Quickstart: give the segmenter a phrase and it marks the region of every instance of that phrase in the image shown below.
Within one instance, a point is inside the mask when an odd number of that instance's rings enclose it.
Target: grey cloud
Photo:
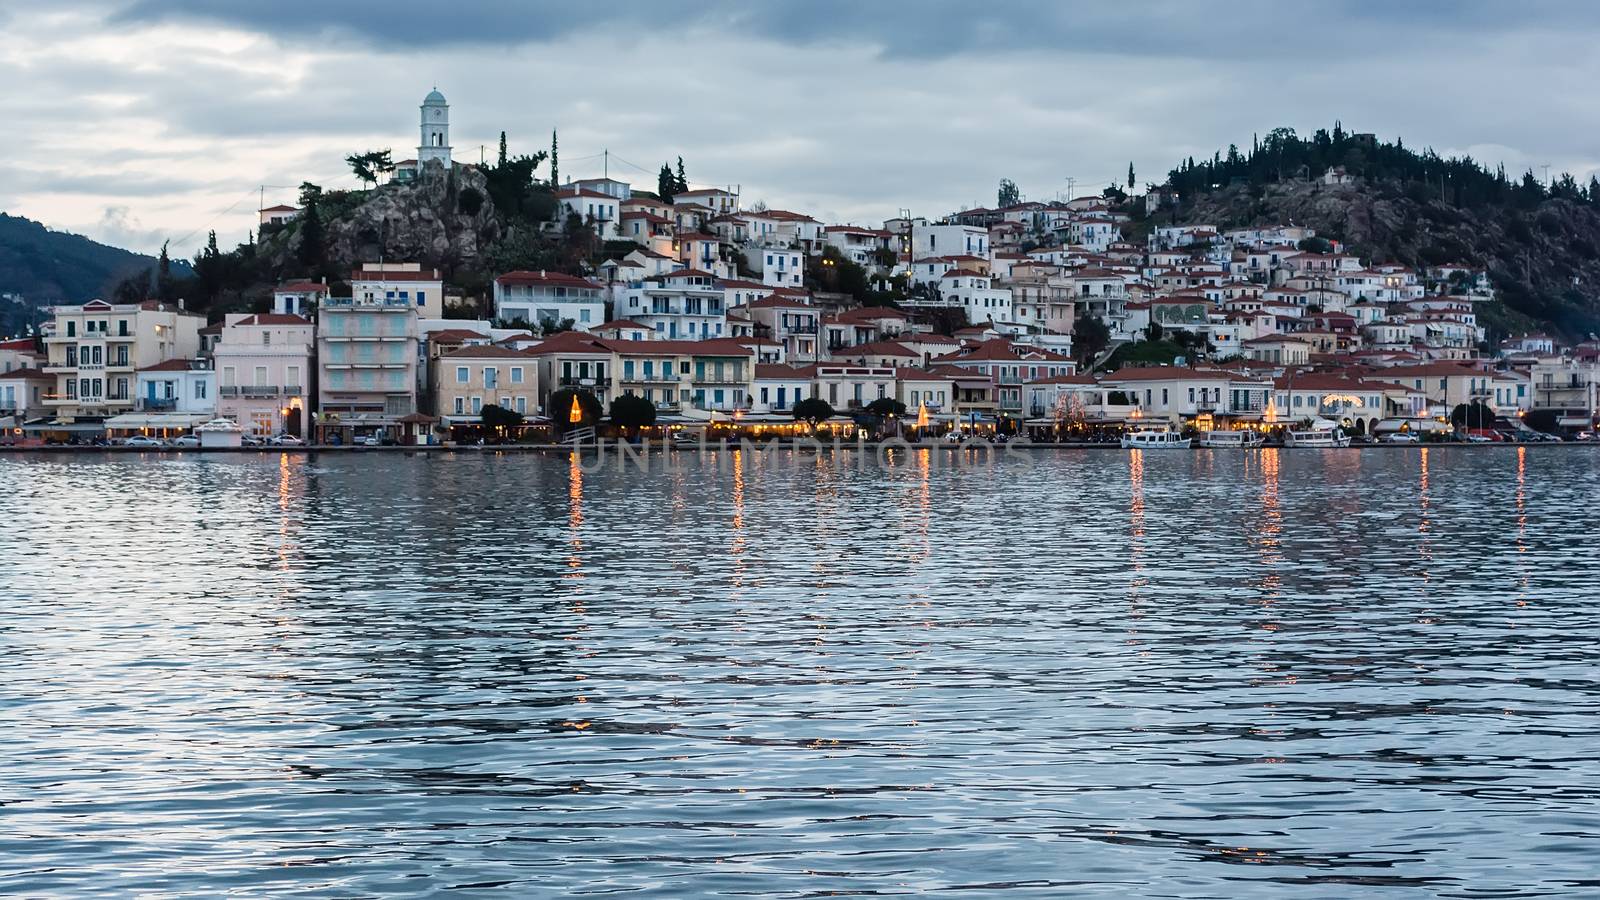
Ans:
[[[1040,0],[979,4],[964,0],[923,0],[919,3],[816,0],[800,3],[664,0],[611,0],[605,4],[533,0],[458,0],[445,11],[423,0],[359,0],[331,3],[320,0],[217,4],[211,0],[132,0],[115,12],[118,19],[139,22],[178,19],[209,20],[279,35],[338,35],[375,45],[434,46],[547,42],[582,33],[684,33],[707,31],[795,45],[862,43],[879,48],[885,56],[928,57],[1011,50],[1199,57],[1302,57],[1314,51],[1372,56],[1392,52],[1399,41],[1444,42],[1466,33],[1490,34],[1519,29],[1572,31],[1600,26],[1600,9],[1582,0],[1526,0],[1514,6],[1493,0],[1460,0],[1277,2],[1270,0],[1235,0],[1223,6],[1181,0],[1097,5]]]

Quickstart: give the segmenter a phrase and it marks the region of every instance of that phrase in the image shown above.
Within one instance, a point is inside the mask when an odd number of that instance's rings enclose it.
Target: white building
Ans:
[[[215,414],[217,401],[217,374],[204,359],[174,358],[142,368],[136,374],[136,409],[141,412],[177,413],[196,417],[193,424],[206,420]]]
[[[804,272],[803,255],[800,250],[783,248],[767,248],[749,251],[746,255],[747,259],[751,259],[759,265],[763,284],[771,286],[797,288],[802,286]]]
[[[541,270],[535,271],[513,271],[499,276],[494,280],[493,295],[496,318],[548,327],[570,320],[575,329],[587,331],[603,323],[605,316],[602,288],[589,280],[575,276]]]
[[[95,299],[80,306],[57,306],[45,340],[47,356],[45,371],[55,377],[54,391],[46,395],[46,404],[60,417],[88,417],[113,415],[134,409],[136,371],[168,359],[196,357],[200,348],[199,330],[204,318],[156,301],[115,305]]]
[[[646,279],[641,285],[628,287],[616,294],[614,314],[654,329],[658,338],[669,340],[699,340],[728,336],[724,290],[711,273],[694,269],[684,269]]]
[[[978,226],[956,225],[934,225],[919,223],[913,225],[911,232],[911,256],[915,261],[930,257],[969,255],[987,258],[989,249],[987,228]]]
[[[352,297],[360,303],[393,302],[412,306],[421,318],[437,319],[443,316],[443,283],[441,274],[435,269],[424,269],[418,262],[398,263],[364,263],[353,272],[351,278]]]
[[[563,223],[570,216],[575,215],[594,228],[596,234],[603,240],[620,239],[622,235],[620,212],[621,200],[604,192],[575,187],[557,191],[554,195],[561,208],[560,217]]]
[[[319,282],[303,280],[281,284],[275,288],[272,312],[283,315],[309,316],[320,299],[328,294],[327,284]]]

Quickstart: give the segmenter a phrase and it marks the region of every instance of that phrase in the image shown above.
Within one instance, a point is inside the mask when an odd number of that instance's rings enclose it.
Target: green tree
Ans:
[[[654,404],[640,396],[632,394],[623,394],[613,400],[609,413],[611,422],[631,436],[637,435],[639,429],[655,424],[657,416]]]
[[[880,418],[899,417],[905,416],[907,411],[906,405],[897,399],[889,397],[883,397],[873,401],[866,406],[866,411],[871,414]]]
[[[817,397],[810,397],[795,403],[792,410],[795,420],[808,422],[814,427],[818,424],[832,417],[836,413],[829,403]]]
[[[469,216],[476,216],[482,208],[484,201],[483,195],[476,188],[468,187],[462,190],[458,196],[457,201],[458,210],[462,213]]]
[[[1298,242],[1297,249],[1305,252],[1321,254],[1327,254],[1333,252],[1333,247],[1332,243],[1325,239],[1313,236],[1305,238]]]
[[[515,411],[496,404],[490,404],[483,407],[480,414],[481,424],[499,434],[524,425],[525,417]]]
[[[559,188],[559,176],[558,146],[557,135],[557,131],[553,127],[552,131],[551,146],[549,156],[551,172],[550,181],[552,188]]]
[[[1451,423],[1459,429],[1477,430],[1491,428],[1496,418],[1496,413],[1490,408],[1480,401],[1473,401],[1469,404],[1459,404],[1451,412]]]
[[[1014,182],[1008,178],[1002,178],[999,183],[997,195],[997,207],[1004,208],[1014,206],[1021,202],[1021,196],[1020,191]]]
[[[1076,318],[1072,334],[1074,349],[1081,360],[1087,362],[1106,349],[1110,341],[1110,329],[1099,317],[1086,315]]]
[[[681,155],[677,157],[674,195],[685,192],[689,190],[689,185],[686,178],[684,161]]]
[[[676,180],[668,163],[663,163],[658,174],[658,194],[663,203],[670,204],[677,192],[676,185]]]
[[[508,156],[507,134],[503,129],[499,136],[497,163],[497,167],[502,167],[506,165]]]
[[[383,175],[393,171],[395,167],[389,149],[383,149],[347,156],[346,161],[357,178],[365,184],[375,184]]]
[[[593,427],[602,417],[603,411],[600,401],[590,391],[574,388],[563,388],[551,393],[548,399],[545,413],[552,421],[558,431],[563,433],[581,427]],[[574,398],[577,400],[580,412],[580,421],[573,423],[570,418]]]
[[[1127,183],[1127,189],[1131,192],[1135,186],[1135,170],[1132,162],[1130,161],[1128,166]]]
[[[309,182],[304,182],[301,187],[300,196],[302,211],[299,217],[299,234],[298,259],[309,275],[319,273],[323,269],[325,257],[325,239],[318,205],[322,194],[321,188]]]

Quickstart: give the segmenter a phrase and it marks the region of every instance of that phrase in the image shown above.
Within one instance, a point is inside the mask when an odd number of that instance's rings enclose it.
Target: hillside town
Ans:
[[[1093,195],[862,223],[823,221],[807,213],[746,204],[735,187],[687,188],[665,198],[612,176],[564,181],[553,229],[577,221],[625,250],[581,275],[540,269],[498,272],[492,282],[492,317],[454,318],[459,288],[425,262],[375,259],[357,264],[343,283],[304,279],[278,284],[268,310],[207,319],[178,300],[56,306],[39,333],[0,342],[0,422],[8,445],[178,439],[219,418],[237,423],[248,442],[428,445],[566,432],[570,424],[601,425],[620,397],[644,402],[654,415],[615,417],[616,424],[703,432],[714,429],[783,436],[804,425],[889,428],[894,418],[933,435],[1023,434],[1039,440],[1090,439],[1135,428],[1264,431],[1321,419],[1354,436],[1461,434],[1587,438],[1595,426],[1600,344],[1526,333],[1487,349],[1476,310],[1495,296],[1486,274],[1461,264],[1411,268],[1362,258],[1310,228],[1290,223],[1230,230],[1205,222],[1159,224],[1138,242],[1124,236],[1128,201],[1161,211],[1177,199],[1161,185],[1118,203]],[[442,178],[453,166],[445,98],[436,90],[423,101],[419,153],[395,166],[396,181]],[[812,282],[815,272],[844,264],[906,287],[903,301],[875,306]],[[300,210],[281,204],[259,210],[262,227],[292,222]],[[1334,188],[1350,176],[1332,168],[1322,178]]]

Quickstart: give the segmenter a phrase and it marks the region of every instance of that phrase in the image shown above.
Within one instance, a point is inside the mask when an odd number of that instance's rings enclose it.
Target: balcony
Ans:
[[[224,386],[220,388],[220,396],[227,398],[273,398],[281,395],[279,386],[261,385],[251,386]]]
[[[171,411],[176,409],[177,403],[176,398],[150,398],[141,398],[137,405],[138,409],[146,411]]]
[[[562,375],[557,382],[563,387],[593,387],[606,384],[608,380],[603,376],[574,376]]]

